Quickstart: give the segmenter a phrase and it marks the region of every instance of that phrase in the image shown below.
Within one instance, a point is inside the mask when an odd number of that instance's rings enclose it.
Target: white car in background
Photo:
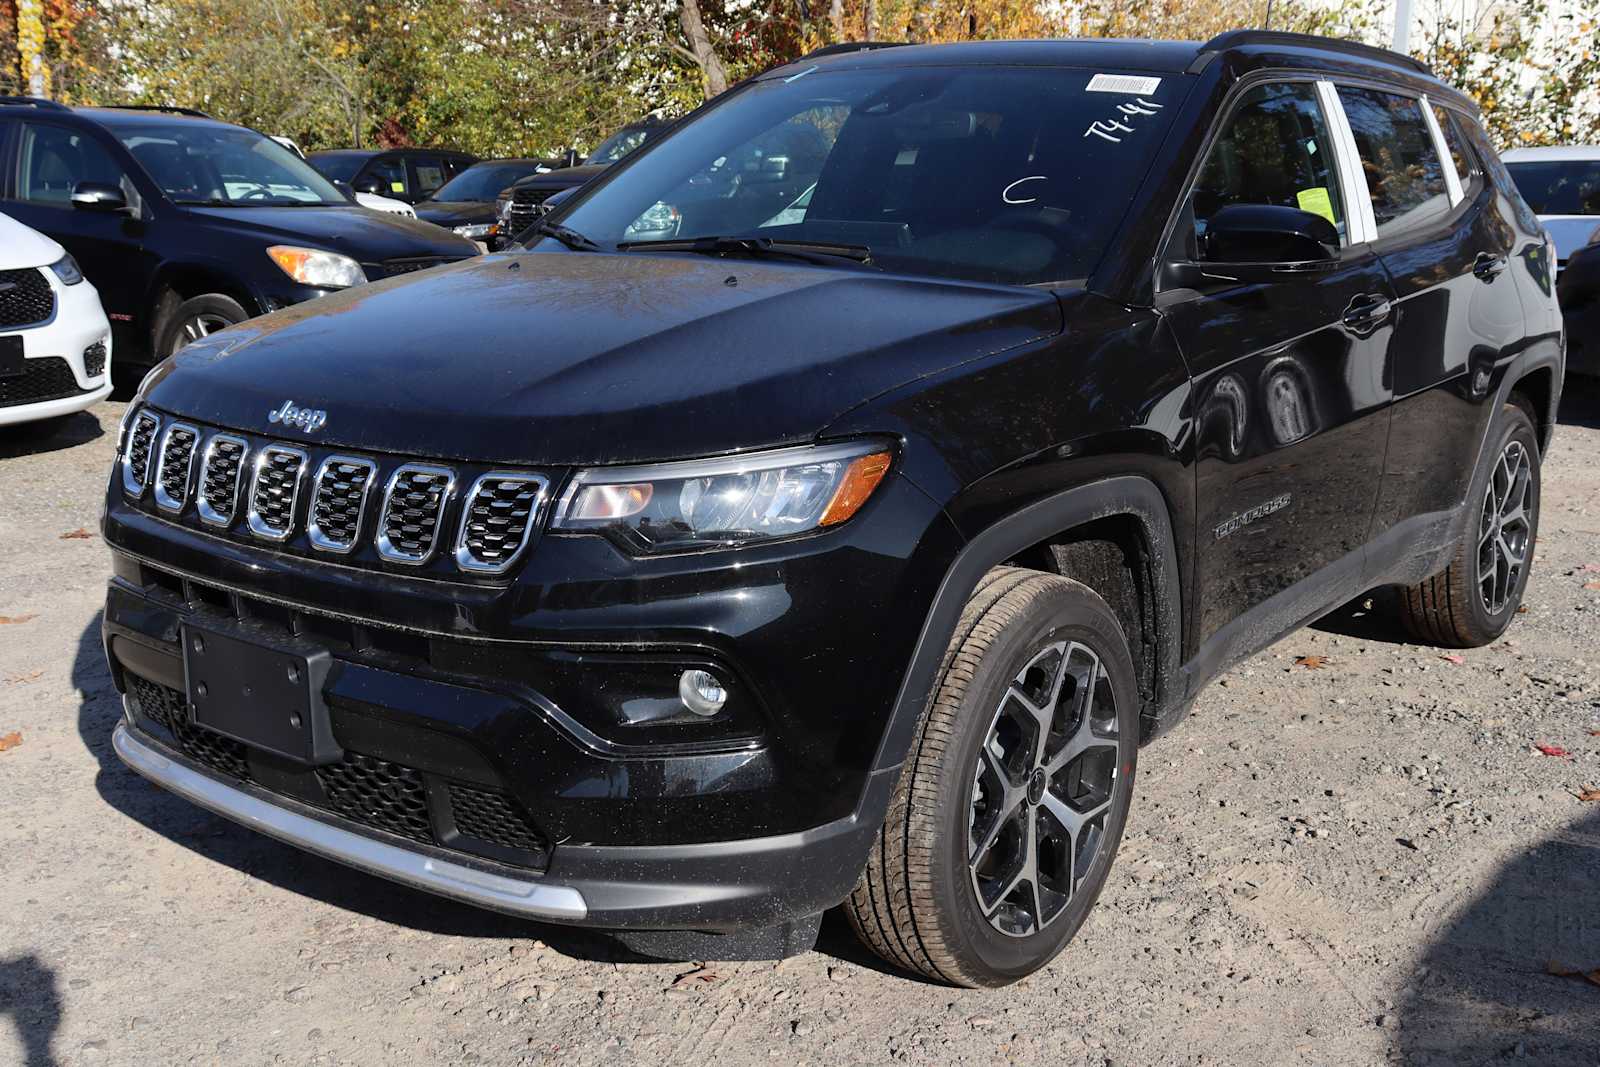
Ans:
[[[355,191],[352,194],[357,204],[368,209],[415,219],[417,215],[412,206],[400,200],[371,193]],[[302,160],[306,155],[293,139],[280,135],[269,135],[270,139],[295,153]]]
[[[46,419],[82,410],[105,398],[112,391],[110,327],[95,286],[85,280],[75,261],[56,241],[0,213],[0,425]]]
[[[1523,197],[1541,219],[1557,246],[1558,269],[1578,249],[1600,241],[1600,145],[1521,148],[1509,150],[1501,156]]]

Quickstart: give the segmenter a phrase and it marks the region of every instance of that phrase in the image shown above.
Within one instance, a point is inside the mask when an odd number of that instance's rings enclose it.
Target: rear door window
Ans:
[[[1345,208],[1341,197],[1330,132],[1311,82],[1290,82],[1261,85],[1246,92],[1212,146],[1191,195],[1197,240],[1204,237],[1210,218],[1222,207],[1241,204],[1294,207],[1326,218],[1339,231],[1342,243],[1348,243]]]
[[[1372,204],[1378,240],[1410,231],[1448,213],[1451,207],[1443,168],[1418,99],[1366,88],[1339,86],[1337,91],[1352,130]]]
[[[438,156],[416,156],[411,159],[412,173],[413,177],[412,188],[414,195],[420,198],[427,198],[444,185],[448,178],[444,161]]]

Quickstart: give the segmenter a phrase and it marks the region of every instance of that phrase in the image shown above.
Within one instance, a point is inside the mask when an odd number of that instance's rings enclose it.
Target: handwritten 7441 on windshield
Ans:
[[[1097,120],[1090,125],[1083,136],[1097,136],[1113,143],[1120,143],[1124,139],[1117,134],[1126,134],[1135,132],[1135,127],[1128,124],[1141,116],[1155,115],[1164,105],[1146,100],[1141,97],[1132,103],[1121,103],[1116,105],[1117,117]]]

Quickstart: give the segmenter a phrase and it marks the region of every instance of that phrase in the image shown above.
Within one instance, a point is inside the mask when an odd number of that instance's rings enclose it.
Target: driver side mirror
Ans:
[[[1339,251],[1339,234],[1333,223],[1323,216],[1296,208],[1274,205],[1234,204],[1220,208],[1211,216],[1200,242],[1200,259],[1204,262],[1218,264],[1259,264],[1290,268],[1335,260]]]
[[[73,187],[70,197],[73,207],[82,210],[110,213],[126,211],[129,206],[120,185],[102,182],[84,181],[78,183]]]
[[[354,191],[347,181],[335,179],[330,182],[347,200],[354,201]]]

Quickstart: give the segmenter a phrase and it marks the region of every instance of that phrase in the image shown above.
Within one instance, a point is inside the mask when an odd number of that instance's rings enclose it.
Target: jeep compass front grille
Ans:
[[[51,318],[55,309],[55,295],[40,268],[24,268],[0,271],[0,327],[24,327],[39,324]]]
[[[309,443],[300,445],[173,420],[149,408],[139,408],[129,421],[120,466],[123,489],[136,508],[166,522],[257,545],[269,541],[275,550],[360,567],[407,571],[434,577],[492,579],[509,572],[537,541],[559,478],[555,472],[503,469],[485,464],[447,464],[385,455],[355,455]]]
[[[357,544],[365,502],[376,470],[372,461],[335,455],[323,461],[315,478],[307,536],[314,548],[339,553],[349,553]]]
[[[202,520],[210,525],[225,526],[231,523],[236,516],[245,460],[248,449],[243,439],[217,433],[207,444],[201,468],[200,482],[197,499],[197,509]]]
[[[462,569],[490,572],[501,572],[510,566],[527,542],[532,524],[543,500],[547,485],[545,479],[503,472],[492,472],[479,478],[467,495],[458,542],[457,560]]]
[[[274,541],[286,540],[293,533],[295,511],[307,455],[298,449],[274,445],[264,449],[258,457],[252,483],[248,525],[257,536]]]
[[[434,553],[445,500],[453,488],[453,473],[447,469],[420,465],[409,465],[400,468],[392,475],[383,501],[383,514],[378,540],[378,551],[385,559],[410,564],[424,564]]]
[[[129,430],[125,454],[123,460],[123,479],[125,491],[135,497],[141,495],[148,481],[152,453],[160,421],[157,416],[149,412],[140,412]]]
[[[168,426],[163,438],[159,456],[154,495],[158,507],[168,511],[180,511],[187,500],[198,439],[198,431],[192,426],[175,423]]]

